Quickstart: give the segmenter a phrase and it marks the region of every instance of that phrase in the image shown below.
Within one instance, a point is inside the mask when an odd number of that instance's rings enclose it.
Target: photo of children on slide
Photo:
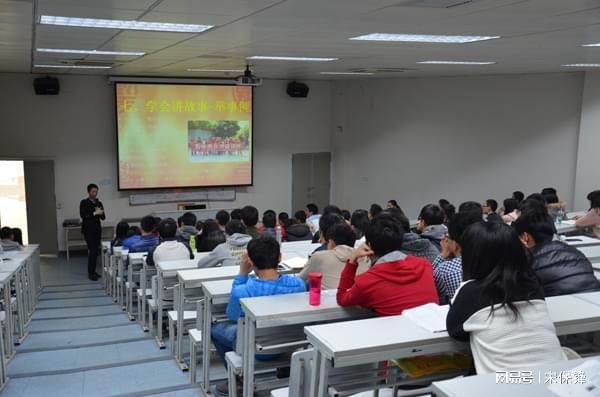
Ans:
[[[188,120],[188,150],[190,161],[197,162],[241,162],[250,160],[250,122],[245,120]]]

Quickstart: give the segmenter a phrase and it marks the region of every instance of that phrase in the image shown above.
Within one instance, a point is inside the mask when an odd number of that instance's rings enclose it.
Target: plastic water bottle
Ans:
[[[282,229],[280,225],[278,223],[275,228],[275,237],[277,241],[277,242],[281,244],[282,240]]]
[[[565,213],[563,208],[559,208],[559,209],[556,216],[556,222],[557,224],[561,224],[565,216]]]
[[[192,252],[195,253],[196,251],[196,237],[195,235],[191,235],[189,239],[189,245]]]
[[[309,304],[312,306],[319,306],[321,302],[321,295],[322,277],[322,273],[318,272],[312,272],[308,274],[309,294]]]

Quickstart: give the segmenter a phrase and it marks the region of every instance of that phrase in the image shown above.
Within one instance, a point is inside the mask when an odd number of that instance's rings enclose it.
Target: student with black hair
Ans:
[[[443,203],[445,204],[440,204],[440,207],[443,211],[444,215],[444,219],[443,223],[446,227],[447,226],[449,222],[454,216],[456,212],[455,206],[449,203],[447,204]]]
[[[400,209],[400,208],[396,200],[389,200],[387,203],[387,209],[394,208]]]
[[[500,223],[478,222],[467,228],[462,237],[462,264],[465,283],[458,291],[449,310],[446,321],[449,335],[460,341],[469,342],[477,374],[481,374],[532,367],[546,363],[565,360],[554,326],[544,299],[544,292],[533,271],[529,257],[525,251],[515,231],[508,226]]]
[[[88,250],[88,278],[94,282],[101,277],[96,271],[97,261],[99,253],[101,241],[101,221],[106,219],[106,217],[103,205],[98,198],[98,186],[92,183],[87,186],[88,197],[80,201],[80,217],[82,220],[82,233],[84,236]]]
[[[22,230],[19,228],[12,228],[11,230],[13,234],[13,241],[17,242],[18,243],[20,247],[23,247],[24,246],[23,241],[23,237]]]
[[[429,303],[439,303],[432,275],[431,263],[424,259],[406,255],[401,252],[404,232],[400,222],[389,214],[381,214],[372,220],[366,233],[366,243],[353,250],[348,259],[342,272],[337,292],[337,303],[342,306],[361,306],[374,310],[379,316],[398,315],[407,309]],[[357,276],[358,261],[363,258],[369,258],[372,264],[369,270]]]
[[[350,211],[344,209],[341,214],[344,219],[349,226],[350,224],[351,215]]]
[[[591,192],[587,195],[587,198],[590,202],[590,209],[586,214],[582,216],[576,217],[576,221],[575,225],[579,228],[591,228],[593,233],[596,237],[600,239],[600,190],[596,190]]]
[[[258,222],[259,217],[259,213],[256,207],[247,205],[249,206],[242,207],[241,211],[242,221],[246,229],[245,233],[253,238],[258,237],[260,234],[256,226]]]
[[[287,212],[280,212],[277,217],[277,222],[280,227],[282,235],[282,241],[288,241],[287,230],[287,228],[291,225],[291,221]]]
[[[388,214],[399,220],[404,232],[401,251],[407,255],[410,255],[426,259],[431,263],[436,259],[439,254],[439,251],[431,241],[410,230],[410,221],[399,208],[388,208],[381,213],[384,214]]]
[[[299,210],[294,214],[294,218],[290,220],[288,225],[286,228],[287,241],[291,242],[296,241],[304,241],[313,239],[313,235],[309,227],[305,222],[306,218],[305,211]]]
[[[13,230],[9,227],[5,226],[0,229],[0,245],[3,251],[15,251],[23,249],[18,242],[14,241],[14,234]]]
[[[356,239],[355,234],[351,227],[344,222],[335,224],[329,228],[325,236],[327,246],[327,250],[317,252],[309,258],[307,263],[299,274],[299,277],[306,281],[310,272],[320,272],[323,274],[322,283],[322,289],[335,289],[339,285],[340,275],[346,262],[353,250]],[[369,269],[366,262],[362,262],[357,272],[361,273]]]
[[[327,250],[326,234],[331,227],[336,224],[345,223],[345,222],[342,216],[336,213],[329,213],[321,216],[319,220],[319,239],[316,241],[322,244],[322,245],[316,249],[313,253]]]
[[[155,263],[162,261],[166,261],[192,259],[194,258],[194,254],[188,245],[178,240],[176,236],[178,226],[175,220],[171,218],[165,218],[159,223],[158,228],[160,243],[154,249],[149,251],[146,259],[148,266],[155,266]]]
[[[199,232],[196,228],[197,219],[196,215],[191,212],[185,212],[179,219],[179,228],[177,232],[177,237],[183,241],[189,244],[191,238],[196,236]]]
[[[448,304],[463,280],[462,273],[462,260],[461,256],[462,250],[462,234],[471,224],[482,221],[481,217],[478,211],[468,211],[464,212],[458,212],[451,220],[448,227],[448,233],[441,243],[440,255],[436,258],[432,264],[434,280],[441,304]]]
[[[445,215],[441,207],[434,204],[428,204],[422,208],[418,217],[416,229],[420,233],[421,237],[429,240],[439,251],[441,247],[441,242],[448,230],[446,225],[444,225]]]
[[[263,214],[262,225],[262,234],[267,234],[276,239],[276,227],[277,223],[276,214],[274,211],[268,211]]]
[[[155,229],[155,221],[154,217],[149,215],[143,217],[140,222],[142,234],[141,233],[140,239],[130,246],[129,251],[133,253],[138,252],[148,252],[152,250],[159,244],[159,240],[158,236],[154,233]]]
[[[600,282],[595,278],[592,266],[590,262],[581,251],[560,241],[552,240],[556,232],[553,220],[541,203],[531,200],[523,203],[520,217],[514,222],[513,226],[522,242],[530,251],[533,257],[533,269],[541,283],[546,296],[551,296],[596,291],[600,291]]]
[[[218,211],[215,217],[219,227],[223,232],[224,230],[226,225],[229,221],[230,220],[230,216],[228,212],[224,210],[219,210],[221,211]]]
[[[378,204],[374,203],[370,206],[368,214],[369,220],[371,220],[373,219],[383,211],[383,208]]]
[[[225,240],[225,236],[224,231],[220,230],[220,226],[216,220],[212,219],[207,219],[204,223],[203,227],[200,233],[196,237],[196,242],[195,246],[197,252],[208,252],[212,251],[216,247],[212,244],[214,240],[208,241],[208,236],[212,233],[218,232],[222,234],[222,237],[219,239]]]
[[[358,209],[353,212],[350,220],[350,224],[354,231],[356,235],[357,240],[364,239],[365,234],[370,222],[368,215],[368,211],[362,209]]]
[[[483,207],[483,211],[485,218],[486,222],[498,222],[503,223],[502,217],[496,212],[498,207],[498,204],[496,200],[492,199],[488,199],[482,207]]]
[[[278,270],[278,265],[281,259],[280,246],[275,239],[269,236],[264,235],[253,239],[248,244],[247,253],[241,256],[239,275],[234,278],[229,301],[226,309],[226,313],[229,321],[218,322],[212,326],[211,331],[212,340],[218,354],[225,364],[225,354],[234,349],[238,333],[237,325],[238,319],[244,316],[240,301],[244,298],[278,295],[302,292],[307,291],[304,281],[297,277],[289,275],[279,275]],[[226,382],[217,385],[218,394],[227,394],[228,386]],[[271,359],[272,355],[265,357],[257,354],[257,359]],[[253,270],[256,275],[249,275]]]
[[[247,234],[247,230],[244,224],[237,220],[230,220],[230,222],[226,225],[225,234],[226,241],[215,248],[206,256],[200,259],[198,263],[198,268],[203,268],[221,266],[235,266],[239,265],[241,255],[245,252],[246,248],[252,237]]]
[[[519,191],[514,191],[512,195],[512,198],[516,200],[520,204],[523,200],[524,202],[525,197],[523,192]]]
[[[230,216],[230,220],[242,220],[242,214],[241,209],[234,209],[233,211],[232,209]]]
[[[305,222],[309,227],[313,235],[319,231],[319,220],[321,216],[317,205],[313,203],[308,203],[304,211],[306,216]]]
[[[481,217],[483,221],[483,210],[482,206],[479,202],[471,201],[462,202],[459,206],[458,212],[471,212],[469,211],[477,212]]]
[[[516,199],[508,198],[503,201],[504,213],[502,217],[502,221],[507,224],[510,225],[518,219],[520,211],[519,210],[520,206]]]

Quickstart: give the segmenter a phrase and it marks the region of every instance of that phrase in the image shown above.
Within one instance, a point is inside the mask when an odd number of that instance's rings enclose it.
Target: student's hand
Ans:
[[[365,243],[362,243],[358,248],[354,249],[352,253],[349,258],[349,262],[357,264],[359,259],[365,257],[369,257],[373,255],[374,255],[374,253],[369,246]]]
[[[253,265],[247,253],[243,253],[241,257],[240,268],[240,274],[248,275],[252,270]]]
[[[447,258],[451,255],[451,251],[449,238],[446,234],[442,239],[440,243],[441,245],[440,255],[445,258]]]

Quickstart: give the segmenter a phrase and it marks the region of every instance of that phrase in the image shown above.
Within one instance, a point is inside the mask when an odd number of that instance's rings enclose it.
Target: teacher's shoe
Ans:
[[[93,281],[97,281],[99,277],[98,277],[96,273],[92,273],[94,274],[90,274],[89,273],[88,278]]]

